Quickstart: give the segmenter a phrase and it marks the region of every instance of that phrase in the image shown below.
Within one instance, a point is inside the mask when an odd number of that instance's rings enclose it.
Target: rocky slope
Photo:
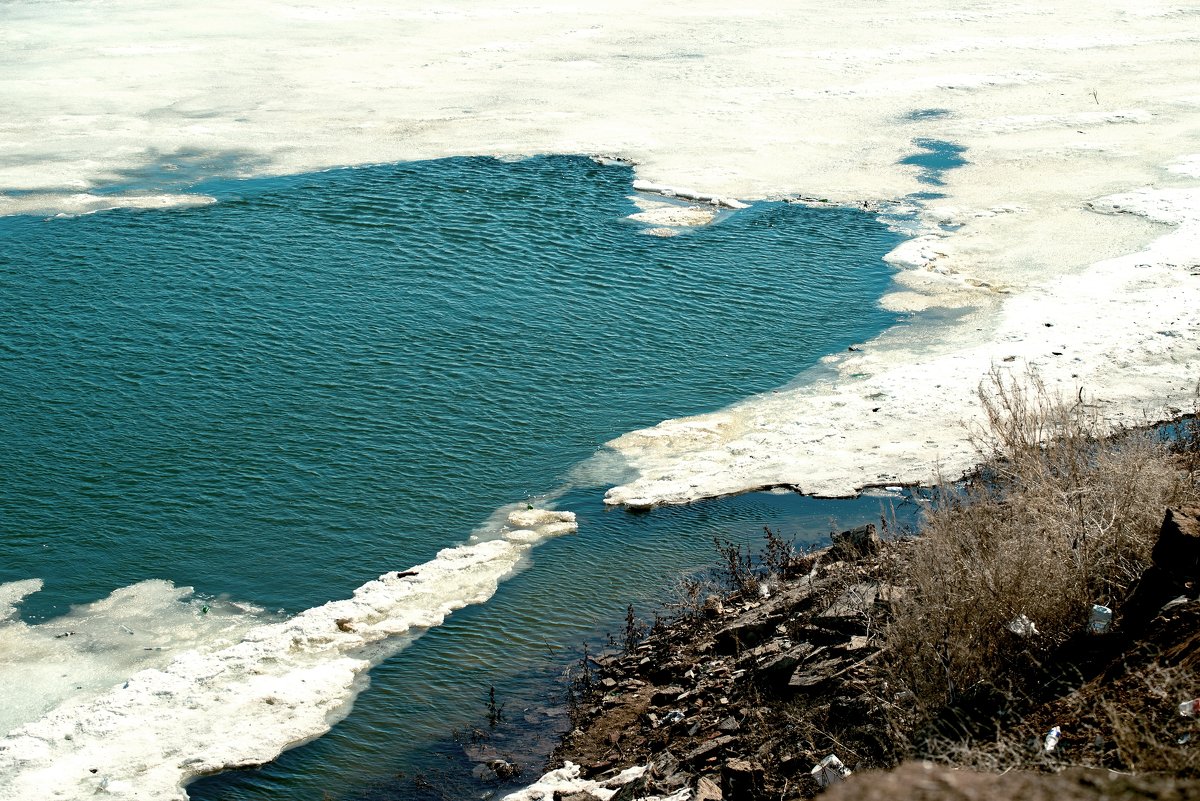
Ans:
[[[837,799],[1112,798],[1200,798],[1200,734],[1195,717],[1180,717],[1178,701],[1199,695],[1200,639],[1200,519],[1192,510],[1168,512],[1151,568],[1118,613],[1115,628],[1101,637],[1084,633],[1058,650],[1025,694],[972,732],[987,732],[993,743],[969,744],[974,709],[953,718],[958,741],[925,720],[918,732],[903,697],[888,684],[886,628],[891,608],[905,599],[906,540],[881,543],[872,528],[841,534],[830,549],[792,561],[781,578],[747,582],[740,591],[721,599],[709,597],[632,647],[590,659],[574,678],[574,727],[554,754],[554,762],[576,772],[575,790],[555,792],[553,783],[524,797],[627,799],[803,799],[829,789]],[[1044,735],[1057,725],[1062,737],[1052,751],[1045,750]],[[845,766],[817,767],[832,754]],[[924,755],[926,762],[903,762]]]

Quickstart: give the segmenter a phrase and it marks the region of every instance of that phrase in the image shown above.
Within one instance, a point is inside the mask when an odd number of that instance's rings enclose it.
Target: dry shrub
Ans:
[[[1000,716],[1007,706],[1019,705],[1025,682],[1057,647],[1084,630],[1091,603],[1118,605],[1146,565],[1166,506],[1187,501],[1189,482],[1167,457],[1167,446],[1149,432],[1109,431],[1080,398],[1067,401],[1052,396],[1037,377],[1007,381],[995,371],[979,392],[988,423],[975,437],[984,464],[978,477],[964,486],[944,487],[937,492],[912,551],[910,591],[897,609],[888,637],[892,654],[889,675],[908,707],[910,728],[937,719],[955,706],[985,703]],[[1022,614],[1034,623],[1039,634],[1024,637],[1010,630],[1009,624]]]
[[[1191,778],[1200,776],[1200,755],[1195,740],[1197,734],[1193,719],[1181,717],[1177,709],[1179,702],[1195,697],[1200,676],[1195,670],[1185,667],[1160,665],[1134,677],[1142,685],[1138,687],[1125,686],[1104,695],[1100,704],[1106,719],[1108,734],[1116,751],[1119,764],[1137,773],[1160,772]],[[1143,703],[1130,703],[1131,696],[1137,697]]]

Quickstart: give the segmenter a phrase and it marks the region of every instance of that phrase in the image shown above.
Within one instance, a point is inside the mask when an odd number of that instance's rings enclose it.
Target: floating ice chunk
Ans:
[[[23,692],[5,694],[0,700],[0,733],[8,732],[20,724],[30,722],[62,703],[81,703],[117,685],[142,669],[166,666],[174,656],[189,649],[210,650],[231,645],[250,629],[269,621],[259,610],[222,601],[202,601],[191,597],[191,587],[177,587],[166,581],[147,581],[116,590],[106,598],[74,607],[70,613],[38,624],[27,624],[18,620],[0,623],[0,686],[20,686]],[[27,589],[41,581],[15,582]],[[12,584],[0,586],[0,593],[12,592]]]
[[[536,532],[530,529],[518,529],[504,533],[505,539],[517,543],[534,543],[542,539]]]
[[[633,188],[639,191],[662,195],[666,197],[675,197],[702,202],[731,209],[740,209],[749,208],[748,204],[732,198],[659,184],[640,179],[633,182]]]
[[[169,661],[128,674],[123,682],[84,698],[73,697],[0,738],[0,800],[49,797],[89,799],[99,790],[160,799],[185,799],[183,785],[197,776],[232,767],[262,764],[286,749],[320,736],[347,713],[357,693],[367,685],[367,670],[460,607],[486,601],[525,558],[531,544],[496,538],[442,550],[434,559],[408,571],[388,573],[362,585],[350,597],[304,611],[289,619],[245,629],[240,637],[194,642],[193,647],[165,654]],[[510,511],[507,517],[540,539],[576,528],[573,513],[540,508]],[[186,590],[158,581],[120,590],[100,603],[118,607],[123,599],[149,594],[178,599]],[[7,599],[36,588],[35,581],[14,588],[5,584]],[[222,616],[211,612],[195,616],[194,625],[209,625]],[[19,622],[0,625],[1,632],[27,633],[29,627]],[[99,614],[90,616],[112,630],[112,618]],[[145,620],[132,627],[134,638],[118,628],[123,638],[134,639]]]
[[[1149,113],[1140,109],[1126,109],[1128,110],[1083,112],[1074,114],[1048,115],[1014,115],[981,121],[973,124],[979,130],[995,133],[999,132],[1010,133],[1032,131],[1043,129],[1068,127],[1075,128],[1098,125],[1131,123],[1136,124],[1149,122],[1152,117]]]
[[[515,510],[508,515],[507,520],[510,525],[526,529],[545,529],[549,527],[558,527],[561,523],[571,526],[573,531],[577,526],[574,512],[565,511],[533,508]]]
[[[656,226],[693,227],[710,224],[716,217],[717,211],[711,207],[705,208],[693,206],[663,206],[629,215],[628,219]]]

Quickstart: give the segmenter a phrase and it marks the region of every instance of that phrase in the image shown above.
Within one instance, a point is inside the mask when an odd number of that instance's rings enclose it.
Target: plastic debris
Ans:
[[[1089,629],[1092,634],[1104,634],[1108,632],[1111,626],[1113,617],[1113,613],[1111,609],[1105,606],[1093,604],[1091,608],[1089,623]]]
[[[1054,726],[1048,733],[1045,738],[1044,745],[1044,751],[1049,754],[1055,750],[1061,738],[1061,730],[1059,726]]]
[[[1022,637],[1037,636],[1039,632],[1033,622],[1024,614],[1020,614],[1011,620],[1007,625],[1008,630]]]
[[[852,773],[835,754],[830,754],[821,760],[817,765],[812,768],[811,773],[822,788],[841,782]]]
[[[663,722],[667,724],[673,724],[684,720],[685,716],[684,712],[680,710],[672,710],[665,715]]]
[[[1178,708],[1180,716],[1191,717],[1195,717],[1200,714],[1200,698],[1190,700],[1180,704]]]

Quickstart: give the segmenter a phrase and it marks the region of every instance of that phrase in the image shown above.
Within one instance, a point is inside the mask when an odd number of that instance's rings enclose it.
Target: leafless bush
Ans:
[[[699,621],[706,616],[706,606],[711,598],[721,598],[728,590],[727,586],[714,577],[702,575],[685,576],[677,580],[671,592],[673,599],[668,606],[678,618],[693,622]]]
[[[733,591],[748,597],[757,595],[760,584],[760,576],[755,567],[753,558],[748,548],[744,549],[740,544],[714,537],[714,545],[721,559],[718,575],[725,584]]]
[[[764,526],[764,545],[756,554],[750,547],[714,536],[713,542],[721,560],[715,574],[727,589],[747,597],[752,597],[758,594],[763,584],[771,585],[780,580],[792,577],[809,568],[813,562],[810,555],[797,548],[794,539],[785,538],[780,531]]]
[[[1011,700],[1021,684],[1053,650],[1084,629],[1091,603],[1118,604],[1146,564],[1166,506],[1187,501],[1191,489],[1185,475],[1167,458],[1167,446],[1149,432],[1109,431],[1080,397],[1065,401],[1052,395],[1035,375],[1020,383],[994,373],[979,391],[987,423],[974,437],[984,463],[978,477],[965,485],[939,489],[912,550],[910,591],[898,606],[889,633],[892,679],[918,719],[931,720],[957,704],[990,694]],[[1018,633],[1020,615],[1031,621],[1039,633]]]

